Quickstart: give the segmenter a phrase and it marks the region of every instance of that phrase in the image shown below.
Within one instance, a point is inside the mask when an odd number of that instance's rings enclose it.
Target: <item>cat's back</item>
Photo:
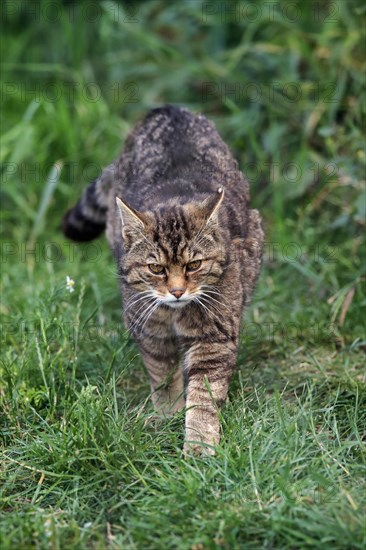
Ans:
[[[145,173],[151,165],[150,159],[155,157],[155,162],[162,163],[159,169],[172,168],[183,161],[192,160],[209,161],[205,157],[208,151],[214,149],[225,157],[229,152],[214,126],[205,116],[193,113],[182,107],[167,105],[162,107],[154,109],[148,113],[144,120],[138,125],[130,137],[133,150],[133,162],[136,168],[141,175]]]
[[[230,188],[238,188],[247,198],[248,188],[246,182],[239,172],[237,163],[212,123],[203,115],[193,113],[182,107],[168,105],[152,110],[130,135],[126,142],[125,153],[121,155],[119,166],[116,191],[138,209],[150,207],[159,201],[165,201],[178,196],[182,202],[191,200],[196,194],[209,194],[216,191],[218,187],[224,186],[228,193],[227,201],[230,200]]]

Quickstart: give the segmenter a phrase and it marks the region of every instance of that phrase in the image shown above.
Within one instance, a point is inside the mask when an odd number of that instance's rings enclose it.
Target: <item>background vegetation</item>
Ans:
[[[365,219],[364,170],[365,63],[364,52],[365,9],[363,1],[186,2],[31,2],[15,1],[2,2],[2,88],[3,110],[1,146],[2,174],[2,361],[0,369],[1,461],[1,549],[170,548],[197,550],[220,548],[365,548],[365,329],[362,308],[365,304],[363,263]],[[154,424],[147,382],[141,361],[122,326],[119,293],[113,260],[103,239],[89,246],[67,244],[60,231],[61,215],[78,197],[85,184],[119,153],[128,130],[151,108],[168,102],[182,104],[212,118],[251,182],[252,204],[263,213],[267,238],[265,263],[255,298],[247,315],[230,402],[222,411],[223,439],[215,459],[182,460],[183,415]],[[67,292],[66,275],[75,279],[75,292]]]

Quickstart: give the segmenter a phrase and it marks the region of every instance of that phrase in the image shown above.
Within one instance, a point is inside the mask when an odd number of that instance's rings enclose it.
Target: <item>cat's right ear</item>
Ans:
[[[137,232],[141,232],[144,228],[144,221],[145,223],[144,215],[137,211],[119,198],[116,196],[116,201],[122,225],[122,234],[125,239],[127,234]]]
[[[219,208],[223,200],[224,196],[224,188],[220,186],[217,190],[216,194],[209,198],[205,200],[203,207],[203,211],[206,219],[206,224],[208,225],[211,223],[216,223],[218,219],[218,214]]]

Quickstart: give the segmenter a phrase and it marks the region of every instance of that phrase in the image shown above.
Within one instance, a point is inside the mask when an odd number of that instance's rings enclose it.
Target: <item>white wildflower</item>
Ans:
[[[66,276],[66,290],[70,292],[70,293],[74,292],[75,281],[71,278],[68,276]]]

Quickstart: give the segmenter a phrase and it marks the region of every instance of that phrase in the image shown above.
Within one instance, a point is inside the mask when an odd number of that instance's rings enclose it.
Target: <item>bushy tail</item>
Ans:
[[[83,242],[92,240],[99,236],[105,229],[106,223],[109,191],[113,183],[115,175],[116,165],[113,163],[104,169],[100,177],[90,184],[85,190],[82,197],[75,206],[64,215],[62,227],[64,235],[70,239],[79,242]]]

